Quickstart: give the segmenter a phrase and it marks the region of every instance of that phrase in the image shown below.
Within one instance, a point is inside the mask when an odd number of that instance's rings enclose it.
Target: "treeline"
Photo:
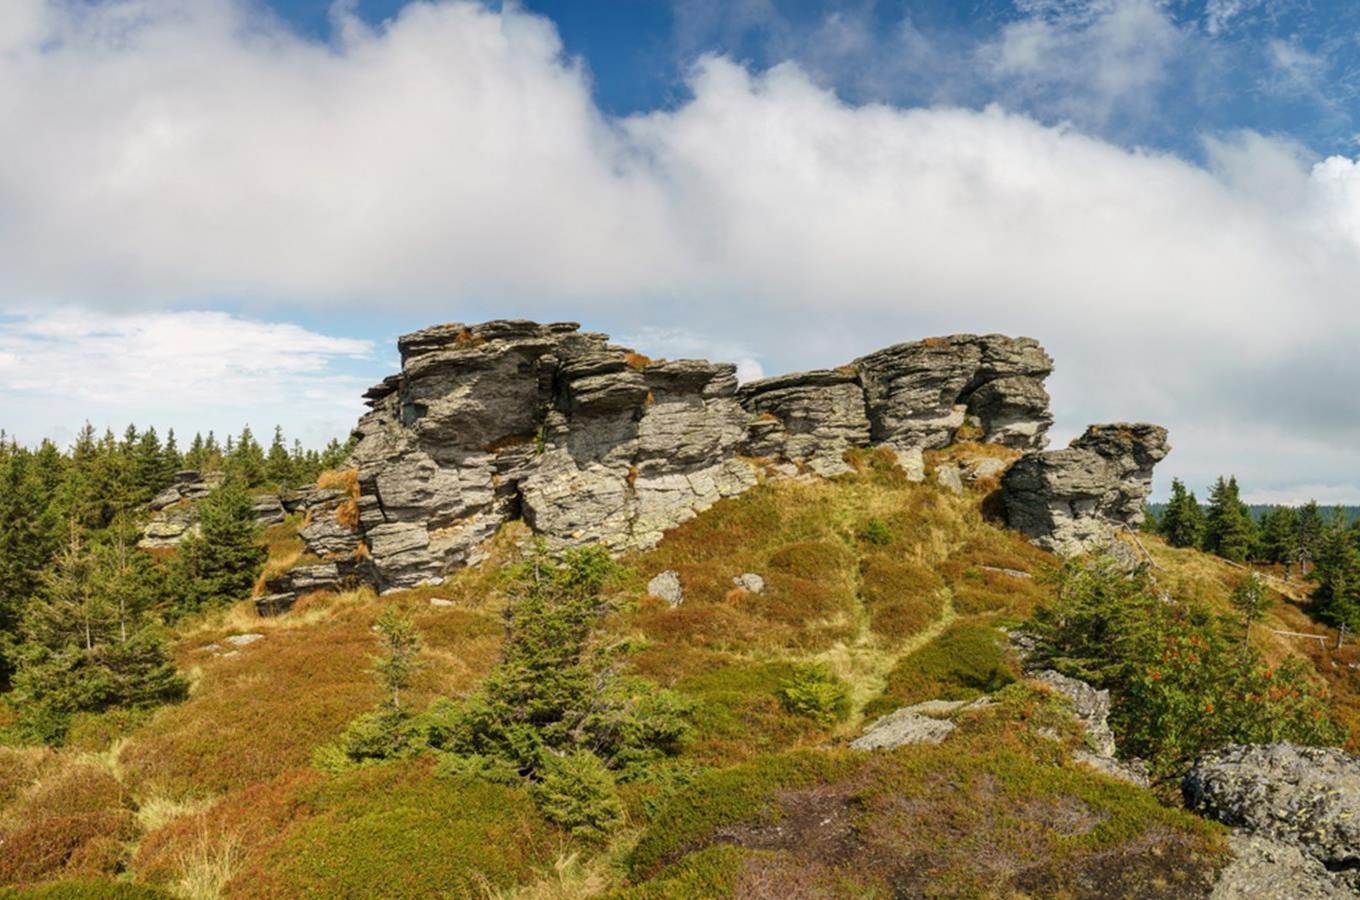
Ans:
[[[1334,626],[1360,632],[1360,521],[1353,521],[1342,506],[1325,513],[1314,500],[1298,507],[1278,506],[1268,508],[1258,520],[1241,498],[1236,477],[1219,477],[1211,489],[1207,506],[1203,506],[1181,481],[1173,480],[1171,498],[1156,516],[1149,516],[1148,528],[1164,537],[1171,546],[1197,548],[1237,563],[1280,564],[1318,582],[1313,597],[1313,612],[1318,619]]]
[[[128,428],[120,438],[108,430],[100,437],[88,423],[67,452],[48,441],[30,449],[0,435],[0,691],[17,714],[22,738],[59,742],[79,714],[146,707],[180,697],[185,689],[163,646],[160,629],[170,618],[246,597],[265,555],[252,511],[250,489],[268,485],[281,488],[313,482],[324,468],[341,465],[349,449],[335,440],[322,452],[287,446],[280,428],[266,452],[247,428],[221,445],[213,434],[196,435],[187,452],[180,451],[173,431],[162,442],[154,429]],[[189,469],[224,472],[223,485],[199,504],[199,526],[169,557],[157,559],[137,547],[151,498],[171,484],[177,472]]]

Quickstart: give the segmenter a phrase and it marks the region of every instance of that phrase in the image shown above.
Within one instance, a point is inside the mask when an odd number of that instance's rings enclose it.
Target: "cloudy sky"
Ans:
[[[535,0],[505,5],[434,0],[3,0],[0,39],[0,426],[25,441],[68,440],[81,422],[193,430],[283,427],[313,445],[349,430],[364,387],[396,368],[395,336],[430,323],[508,317],[578,320],[654,355],[732,359],[747,377],[839,363],[891,342],[960,331],[1021,333],[1039,338],[1059,363],[1051,382],[1060,445],[1092,421],[1139,419],[1167,424],[1176,450],[1160,470],[1159,491],[1177,474],[1199,489],[1220,472],[1236,472],[1251,500],[1360,501],[1360,5],[1343,0],[870,0],[819,3],[778,0]]]

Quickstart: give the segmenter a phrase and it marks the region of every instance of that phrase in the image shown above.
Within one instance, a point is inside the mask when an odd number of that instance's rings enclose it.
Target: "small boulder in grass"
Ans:
[[[683,601],[683,590],[678,572],[674,570],[666,570],[653,577],[649,582],[647,588],[649,594],[665,602],[672,608],[678,607]]]
[[[765,586],[765,581],[760,575],[752,573],[744,573],[733,578],[734,585],[752,594],[761,594]]]

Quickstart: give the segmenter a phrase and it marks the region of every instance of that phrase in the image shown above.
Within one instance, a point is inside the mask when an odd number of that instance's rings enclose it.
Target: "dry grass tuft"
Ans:
[[[360,492],[358,477],[358,471],[355,467],[341,470],[327,470],[322,472],[317,479],[316,488],[320,490],[342,490],[352,499],[358,499]]]

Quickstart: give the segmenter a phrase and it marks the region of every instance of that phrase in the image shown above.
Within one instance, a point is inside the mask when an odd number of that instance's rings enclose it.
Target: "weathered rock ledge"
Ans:
[[[733,365],[696,360],[651,360],[570,323],[495,321],[478,325],[444,324],[401,337],[402,370],[365,394],[371,409],[358,423],[354,455],[360,489],[356,538],[366,547],[372,580],[385,589],[438,581],[455,569],[481,560],[485,541],[508,519],[521,518],[555,548],[597,541],[617,551],[653,546],[667,531],[723,498],[743,493],[764,478],[808,474],[828,476],[848,471],[844,451],[859,447],[890,447],[914,477],[921,478],[920,453],[966,438],[1032,453],[1043,449],[1052,419],[1043,383],[1053,362],[1034,339],[961,334],[894,345],[835,369],[785,375],[738,386]],[[1140,516],[1142,496],[1121,495],[1099,506],[1102,516]],[[1118,465],[1102,465],[1090,478],[1107,489]],[[325,557],[329,552],[305,536],[311,551]],[[1090,440],[1078,452],[1095,450]]]

